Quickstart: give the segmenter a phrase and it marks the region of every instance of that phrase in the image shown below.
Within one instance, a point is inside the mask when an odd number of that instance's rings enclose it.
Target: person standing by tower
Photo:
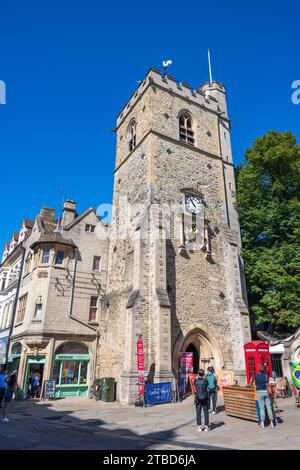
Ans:
[[[259,373],[254,376],[251,382],[255,382],[259,408],[260,410],[260,424],[263,429],[265,426],[264,422],[265,420],[265,404],[266,406],[270,422],[270,425],[273,429],[274,425],[273,418],[273,413],[272,411],[270,398],[267,389],[267,384],[269,383],[269,379],[268,374],[265,373],[265,369],[264,365],[259,365]]]
[[[196,414],[197,424],[198,428],[196,429],[200,432],[204,430],[205,431],[209,431],[209,412],[208,389],[208,382],[204,375],[204,370],[200,369],[198,373],[198,378],[194,381],[195,391],[195,396]],[[201,412],[203,408],[204,420],[205,425],[204,428],[201,425]]]
[[[209,366],[207,369],[207,373],[206,378],[208,382],[208,395],[209,395],[208,399],[209,403],[209,407],[211,410],[213,415],[217,414],[216,413],[217,395],[218,388],[217,383],[217,377],[213,366]]]

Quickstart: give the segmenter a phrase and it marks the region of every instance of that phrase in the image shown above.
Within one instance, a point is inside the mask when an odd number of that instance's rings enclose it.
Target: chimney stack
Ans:
[[[43,206],[40,211],[40,215],[41,219],[46,221],[47,222],[54,222],[55,213],[55,209],[44,206]]]
[[[64,204],[63,207],[63,227],[67,226],[70,223],[75,219],[76,215],[76,210],[77,206],[75,201],[70,199],[67,199]]]

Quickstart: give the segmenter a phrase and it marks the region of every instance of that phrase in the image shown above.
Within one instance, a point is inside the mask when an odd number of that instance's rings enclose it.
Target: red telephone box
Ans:
[[[263,365],[265,368],[265,372],[272,378],[272,369],[271,358],[268,344],[261,341],[253,341],[244,345],[245,359],[247,379],[248,385],[255,374],[259,372],[259,365]]]

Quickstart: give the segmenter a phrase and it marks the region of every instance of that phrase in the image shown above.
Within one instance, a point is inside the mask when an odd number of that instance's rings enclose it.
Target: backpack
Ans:
[[[215,375],[213,374],[208,374],[206,377],[206,378],[208,382],[208,391],[212,391],[216,389],[217,384],[217,380]]]
[[[196,388],[196,399],[199,401],[206,401],[208,397],[207,386],[208,385],[207,380],[203,378],[204,379],[197,379],[194,384]]]
[[[39,386],[39,380],[37,376],[36,375],[33,379],[33,386],[35,387]]]

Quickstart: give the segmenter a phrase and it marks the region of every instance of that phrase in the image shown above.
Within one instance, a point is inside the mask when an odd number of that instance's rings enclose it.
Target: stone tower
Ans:
[[[107,286],[106,295],[101,312],[97,372],[99,377],[112,376],[117,380],[117,399],[133,403],[137,394],[137,341],[140,335],[144,337],[145,379],[151,382],[174,381],[178,374],[178,359],[181,352],[193,352],[194,370],[214,364],[216,370],[231,369],[241,381],[244,373],[243,345],[250,340],[250,326],[246,302],[239,227],[235,205],[235,187],[230,138],[230,123],[227,112],[225,88],[216,81],[196,89],[152,68],[117,118],[117,148]]]

